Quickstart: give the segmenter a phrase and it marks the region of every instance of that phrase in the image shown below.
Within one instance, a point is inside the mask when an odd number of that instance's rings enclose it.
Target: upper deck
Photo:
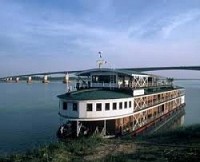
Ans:
[[[99,68],[97,69],[92,69],[83,71],[77,74],[79,78],[77,89],[82,88],[120,88],[125,88],[136,89],[152,87],[168,87],[172,86],[172,82],[173,80],[169,78],[165,78],[157,76],[129,70],[120,70],[104,68]],[[87,82],[81,80],[81,77],[87,78]]]

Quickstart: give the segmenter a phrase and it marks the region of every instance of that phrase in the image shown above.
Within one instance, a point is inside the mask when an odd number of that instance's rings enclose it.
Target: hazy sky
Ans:
[[[102,51],[104,58],[109,62],[107,66],[118,67],[170,66],[191,65],[200,65],[200,0],[0,0],[0,76],[38,72],[86,69],[96,67],[96,60],[98,56],[98,51]]]

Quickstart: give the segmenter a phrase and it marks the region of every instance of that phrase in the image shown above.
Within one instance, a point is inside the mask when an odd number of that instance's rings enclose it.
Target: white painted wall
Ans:
[[[181,97],[181,104],[185,103],[185,95]]]
[[[67,110],[63,110],[63,100],[60,100],[60,114],[64,115],[65,116],[73,118],[92,119],[104,118],[111,117],[116,117],[131,114],[134,112],[134,97],[129,97],[131,98],[117,99],[99,100],[93,100],[81,101],[77,102],[78,104],[78,109],[77,111],[73,111],[73,104],[72,100],[70,103],[68,100],[68,106]],[[86,111],[87,109],[87,103],[92,103],[93,105],[93,111]],[[96,105],[97,103],[101,103],[102,105],[102,111],[96,111]],[[105,108],[105,103],[110,103],[110,110],[106,111]],[[115,110],[114,111],[112,106],[115,101],[117,104],[117,109]],[[185,103],[185,96],[181,96],[181,104]],[[121,109],[119,109],[119,103],[122,102],[123,104],[123,108]],[[124,106],[124,102],[127,102],[127,107],[125,110]],[[129,108],[129,101],[131,101],[131,108]],[[147,109],[151,109],[153,107],[143,110],[146,111]],[[169,102],[176,99],[171,99],[173,100],[167,101],[168,102]],[[150,95],[154,95],[156,94],[152,94]]]
[[[94,100],[82,101],[78,102],[78,111],[73,111],[73,105],[70,101],[70,103],[68,103],[68,107],[67,110],[63,110],[63,106],[62,102],[64,101],[60,101],[60,113],[65,116],[76,118],[100,118],[111,117],[115,117],[119,116],[133,113],[134,109],[134,100],[132,96],[131,98],[119,99],[100,100]],[[100,111],[96,111],[96,105],[97,103],[101,103],[102,105],[102,110]],[[87,103],[91,103],[93,108],[93,111],[87,111]],[[110,110],[105,110],[105,103],[110,103]],[[113,110],[113,103],[117,103],[117,109],[115,110]],[[119,109],[119,103],[122,102],[123,104],[123,108],[121,109]],[[124,102],[127,102],[127,108],[124,108]],[[131,107],[129,107],[129,101],[131,101]]]
[[[67,110],[63,110],[63,100],[60,100],[60,114],[64,115],[65,116],[76,118],[80,117],[79,116],[79,103],[77,102],[78,103],[77,107],[78,105],[77,111],[73,111],[73,102],[67,102]]]

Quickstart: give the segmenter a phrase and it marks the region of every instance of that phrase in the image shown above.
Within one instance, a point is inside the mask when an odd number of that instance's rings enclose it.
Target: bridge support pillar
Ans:
[[[11,76],[8,80],[8,82],[12,82],[13,78]]]
[[[9,83],[13,81],[13,78],[11,76],[10,78],[6,78],[5,81]]]
[[[27,83],[31,83],[32,82],[32,78],[33,77],[29,76],[27,82]]]
[[[49,83],[48,78],[47,74],[46,76],[45,74],[42,82],[43,83]]]
[[[16,83],[19,82],[19,77],[16,77],[15,81]]]
[[[63,83],[65,83],[65,84],[69,82],[69,75],[67,74],[65,74],[64,78]]]

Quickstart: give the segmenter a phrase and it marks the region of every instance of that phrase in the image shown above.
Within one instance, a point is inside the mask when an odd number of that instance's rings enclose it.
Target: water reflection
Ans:
[[[170,130],[175,129],[184,125],[185,113],[185,108],[183,108],[179,113],[174,116],[172,116],[168,119],[170,120],[165,121],[165,123],[162,123],[159,128],[159,125],[154,132],[162,132]]]
[[[185,115],[183,115],[181,116],[174,121],[174,123],[172,123],[170,127],[168,128],[173,129],[180,127],[184,125],[184,121]]]

